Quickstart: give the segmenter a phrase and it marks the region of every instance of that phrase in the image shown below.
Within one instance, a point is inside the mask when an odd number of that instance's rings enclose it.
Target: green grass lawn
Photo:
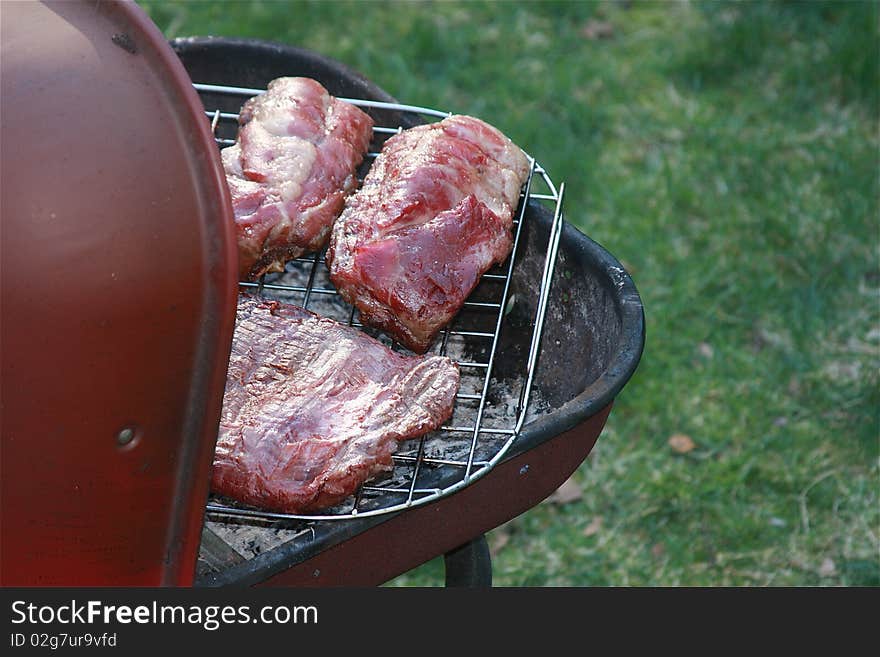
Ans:
[[[570,502],[545,502],[490,534],[496,586],[795,585],[880,585],[880,288],[878,3],[861,2],[680,3],[502,2],[144,2],[144,6],[167,36],[212,34],[261,38],[306,47],[343,61],[403,101],[477,115],[497,125],[543,164],[555,180],[566,182],[567,219],[623,261],[642,295],[647,317],[647,344],[639,369],[623,392],[593,453],[572,478]],[[392,581],[390,586],[442,585],[442,563],[434,561]]]

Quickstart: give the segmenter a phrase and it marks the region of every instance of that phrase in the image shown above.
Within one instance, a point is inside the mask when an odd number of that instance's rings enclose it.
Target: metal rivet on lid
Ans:
[[[117,444],[121,446],[129,444],[133,440],[135,436],[135,430],[129,427],[126,427],[120,431],[117,435]]]

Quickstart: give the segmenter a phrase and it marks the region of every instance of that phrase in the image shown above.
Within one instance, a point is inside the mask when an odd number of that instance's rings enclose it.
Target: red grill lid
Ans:
[[[133,3],[90,2],[4,3],[2,21],[2,329],[2,585],[133,585],[190,584],[193,578],[234,321],[237,287],[232,212],[218,153],[199,100],[181,63],[146,14]]]

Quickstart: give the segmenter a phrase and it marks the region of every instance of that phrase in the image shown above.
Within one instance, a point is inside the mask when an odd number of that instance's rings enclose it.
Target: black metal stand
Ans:
[[[452,550],[444,555],[444,559],[446,572],[445,583],[447,587],[492,587],[492,571],[491,558],[487,541],[483,534],[468,543]]]

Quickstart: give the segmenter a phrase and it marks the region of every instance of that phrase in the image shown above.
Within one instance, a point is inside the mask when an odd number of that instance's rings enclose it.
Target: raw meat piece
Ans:
[[[372,135],[373,120],[355,106],[330,96],[324,87],[311,78],[287,77],[272,80],[266,92],[247,101],[239,114],[239,129],[237,143],[222,150],[222,160],[232,198],[238,237],[240,279],[252,281],[267,271],[283,271],[284,263],[308,251],[319,250],[326,245],[332,223],[341,212],[345,198],[357,186],[356,171],[368,148]]]
[[[291,305],[243,294],[240,298],[212,478],[212,491],[253,506],[290,513],[310,513],[338,503],[356,491],[363,482],[381,472],[390,470],[398,441],[417,437],[438,427],[451,415],[460,374],[453,360],[438,356],[407,356],[396,353],[363,332]]]
[[[359,190],[347,199],[344,210],[333,228],[327,258],[331,279],[343,298],[359,308],[361,322],[381,329],[414,352],[425,353],[443,327],[453,318],[481,277],[492,265],[503,262],[512,249],[512,220],[522,186],[529,174],[529,161],[522,151],[497,129],[476,118],[456,115],[435,123],[412,128],[388,139]]]

